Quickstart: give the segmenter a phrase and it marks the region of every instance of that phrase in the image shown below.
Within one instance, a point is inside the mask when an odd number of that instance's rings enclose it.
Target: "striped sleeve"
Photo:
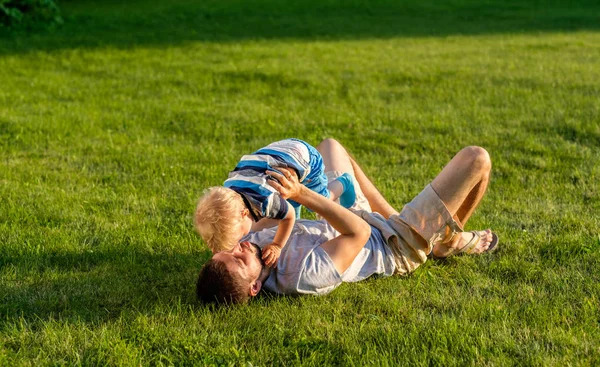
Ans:
[[[235,171],[230,173],[230,177],[225,181],[224,186],[237,192],[245,197],[250,206],[249,210],[251,210],[255,218],[259,219],[263,218],[282,219],[287,215],[288,210],[287,201],[281,197],[277,191],[267,183],[267,175],[258,175],[252,171]]]
[[[281,197],[278,193],[274,193],[263,203],[264,209],[263,209],[266,218],[279,219],[284,219],[288,212],[288,208],[287,201]]]

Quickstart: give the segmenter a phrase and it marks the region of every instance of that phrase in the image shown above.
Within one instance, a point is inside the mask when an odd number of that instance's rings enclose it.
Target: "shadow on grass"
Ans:
[[[250,2],[241,0],[205,1],[178,0],[170,2],[141,0],[124,2],[72,0],[61,2],[65,24],[55,31],[26,35],[12,35],[0,40],[0,54],[7,54],[80,48],[109,47],[125,48],[138,46],[163,47],[192,41],[223,42],[263,39],[321,39],[345,40],[377,38],[439,36],[462,34],[468,35],[552,31],[598,30],[600,26],[600,2],[589,0],[561,1],[518,0],[452,0],[443,2],[430,0],[386,0],[374,1],[352,0],[310,0],[294,1],[258,0]]]
[[[83,322],[102,322],[118,317],[125,312],[149,312],[162,303],[168,308],[176,304],[198,306],[195,296],[195,277],[205,259],[197,254],[153,254],[137,250],[119,250],[76,253],[64,252],[47,253],[36,257],[32,256],[2,260],[3,273],[14,273],[13,280],[5,281],[0,299],[0,318],[5,322],[14,322],[20,318],[27,320],[74,319]]]

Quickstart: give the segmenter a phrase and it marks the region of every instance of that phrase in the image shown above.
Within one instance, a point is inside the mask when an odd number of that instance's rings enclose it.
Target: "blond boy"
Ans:
[[[301,183],[309,189],[334,200],[339,198],[340,204],[346,207],[352,206],[356,198],[352,177],[347,173],[328,184],[321,155],[314,147],[299,139],[286,139],[271,144],[249,155],[243,156],[222,186],[209,188],[200,199],[196,209],[194,220],[196,230],[214,253],[233,249],[242,237],[249,233],[254,223],[266,218],[279,221],[277,230],[272,242],[264,248],[262,258],[267,266],[274,266],[293,229],[296,217],[299,217],[300,204],[293,201],[287,201],[267,182],[274,179],[267,171],[285,174],[280,168],[289,168],[295,171]]]

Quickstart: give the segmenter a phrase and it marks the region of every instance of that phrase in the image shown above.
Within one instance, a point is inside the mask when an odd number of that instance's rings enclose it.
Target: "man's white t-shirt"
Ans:
[[[297,220],[292,233],[287,243],[281,252],[277,265],[263,285],[266,290],[281,294],[306,294],[323,295],[332,291],[343,282],[355,282],[363,280],[375,274],[386,276],[394,274],[395,267],[394,256],[377,228],[372,227],[371,236],[350,267],[342,274],[338,273],[329,255],[322,249],[320,245],[338,236],[338,232],[325,221],[305,220]],[[243,240],[256,244],[262,248],[272,242],[277,228],[270,228],[247,235]]]

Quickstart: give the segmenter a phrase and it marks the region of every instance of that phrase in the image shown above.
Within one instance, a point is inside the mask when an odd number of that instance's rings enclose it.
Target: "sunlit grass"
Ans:
[[[148,22],[165,31],[183,29],[173,22],[174,7],[162,21],[145,15],[152,10],[128,13],[126,22],[102,23],[115,4],[99,8],[84,2],[63,4],[67,28],[90,29],[98,44],[84,34],[17,35],[0,43],[0,365],[87,364],[131,365],[234,364],[463,365],[467,364],[590,365],[599,363],[600,233],[600,34],[593,30],[560,31],[549,20],[539,31],[513,32],[480,24],[468,32],[451,32],[459,20],[450,18],[431,35],[409,33],[389,19],[386,27],[365,35],[362,23],[343,37],[339,22],[329,35],[307,34],[300,23],[290,23],[290,36],[276,32],[243,37],[245,24],[227,23],[227,38],[209,32],[219,28],[209,20],[183,41],[149,37]],[[334,137],[349,148],[390,201],[399,208],[419,192],[463,145],[481,145],[490,151],[494,165],[490,191],[467,229],[491,227],[501,235],[500,249],[496,254],[431,262],[407,278],[388,278],[343,285],[328,297],[261,297],[249,306],[223,310],[206,309],[197,304],[194,294],[195,275],[210,253],[193,232],[191,217],[195,203],[204,188],[221,183],[241,155],[284,137],[299,137],[315,144],[322,138]],[[343,12],[366,23],[358,3]],[[291,6],[279,12],[284,19],[302,11]],[[213,11],[217,19],[229,19],[225,7]],[[135,33],[136,18],[144,32]],[[190,23],[191,13],[180,18]]]

